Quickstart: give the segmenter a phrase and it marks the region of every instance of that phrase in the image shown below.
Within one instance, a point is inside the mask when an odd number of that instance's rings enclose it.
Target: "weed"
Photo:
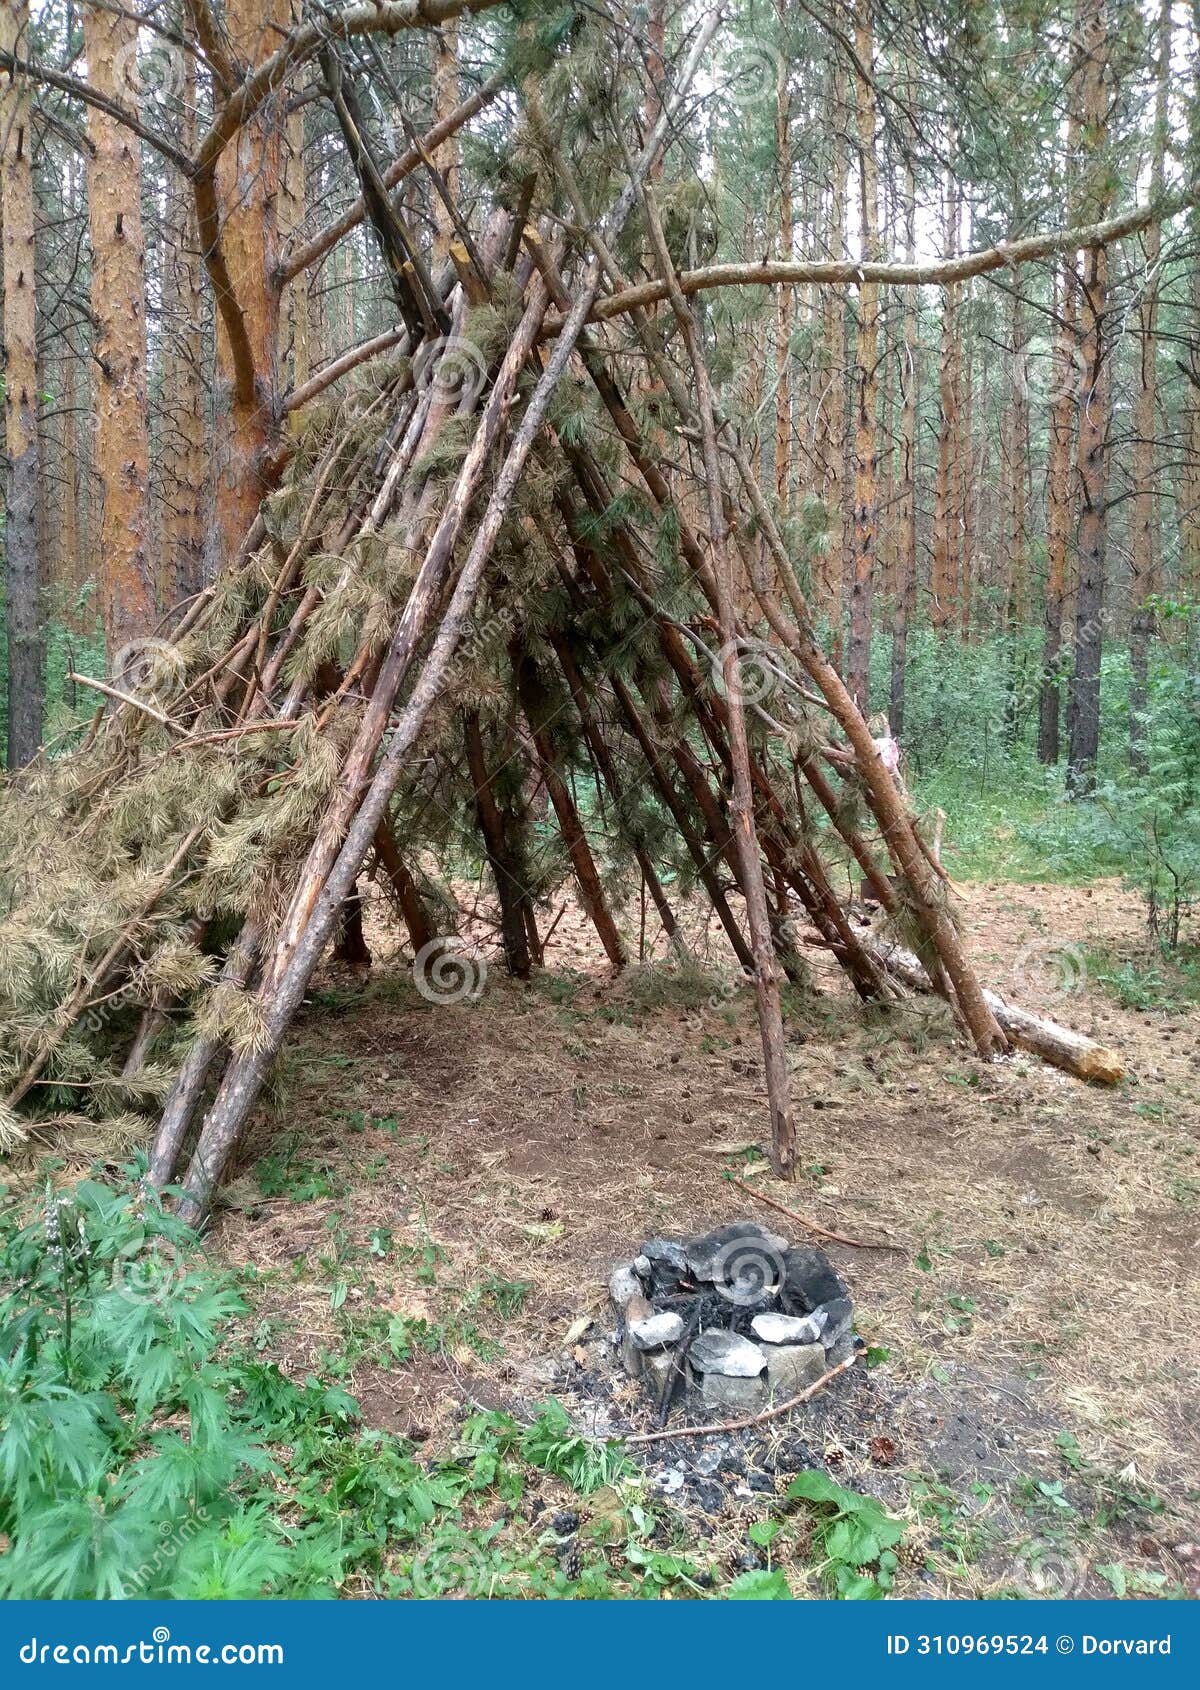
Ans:
[[[511,1319],[519,1315],[533,1286],[532,1281],[506,1279],[490,1273],[480,1287],[481,1295],[496,1311],[502,1318]]]
[[[903,1523],[889,1515],[878,1501],[837,1485],[822,1471],[812,1470],[799,1474],[788,1487],[787,1498],[805,1503],[813,1516],[813,1544],[822,1558],[819,1570],[824,1581],[843,1599],[879,1598],[892,1587],[898,1562],[895,1550],[904,1537]]]
[[[280,1149],[260,1159],[255,1168],[255,1174],[260,1190],[265,1197],[285,1197],[296,1202],[335,1197],[344,1187],[344,1181],[330,1167],[295,1158],[299,1136],[290,1133]]]

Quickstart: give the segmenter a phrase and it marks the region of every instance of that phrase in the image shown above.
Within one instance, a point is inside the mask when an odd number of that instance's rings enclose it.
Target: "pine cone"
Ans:
[[[567,1579],[574,1582],[580,1577],[583,1566],[582,1550],[578,1537],[573,1537],[560,1549],[560,1568]]]

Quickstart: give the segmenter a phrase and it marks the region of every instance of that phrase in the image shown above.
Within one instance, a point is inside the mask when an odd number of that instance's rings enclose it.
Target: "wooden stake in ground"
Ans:
[[[677,287],[672,287],[670,298],[693,368],[702,435],[711,556],[716,581],[721,638],[722,680],[727,705],[729,741],[733,768],[732,817],[754,959],[754,978],[772,1125],[772,1164],[778,1177],[791,1180],[795,1172],[796,1151],[778,976],[755,820],[749,748],[745,723],[743,679],[735,614],[732,557],[726,542],[721,493],[722,480],[709,376],[696,335],[693,315]],[[674,269],[651,193],[643,193],[648,225],[663,274],[673,282]]]

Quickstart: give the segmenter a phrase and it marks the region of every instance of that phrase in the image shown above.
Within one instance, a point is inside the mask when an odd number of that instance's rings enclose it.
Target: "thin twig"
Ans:
[[[831,1369],[798,1395],[748,1418],[725,1423],[662,1429],[649,1432],[629,1435],[623,1440],[626,1445],[643,1444],[666,1439],[721,1434],[750,1429],[782,1415],[812,1399],[836,1378],[854,1366],[857,1358],[856,1354]]]
[[[728,1176],[729,1182],[761,1202],[771,1207],[824,1239],[856,1248],[906,1253],[902,1246],[858,1240],[824,1228],[819,1223],[788,1208],[777,1201],[734,1177]]]
[[[96,679],[70,670],[65,679],[96,690],[111,698],[141,711],[175,732],[186,735],[187,729],[174,721],[166,714],[142,700]]]

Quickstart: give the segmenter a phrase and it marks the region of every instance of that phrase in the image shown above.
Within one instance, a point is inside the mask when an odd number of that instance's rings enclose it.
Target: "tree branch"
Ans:
[[[176,166],[185,177],[192,177],[193,161],[165,137],[141,122],[137,115],[120,102],[96,91],[84,80],[52,69],[0,46],[0,67],[15,75],[22,74],[38,85],[51,87],[101,111],[129,129],[148,145]]]
[[[422,155],[433,151],[487,105],[506,84],[506,72],[497,72],[476,91],[426,132],[422,138],[397,158],[382,174],[383,186],[389,190],[396,186],[423,162]],[[280,267],[277,280],[284,285],[314,263],[363,220],[365,213],[364,201],[360,196],[348,209],[295,251]]]
[[[1077,250],[1109,245],[1200,204],[1200,183],[1126,212],[1107,221],[1025,238],[955,258],[920,264],[841,261],[763,261],[748,264],[726,263],[678,273],[678,287],[685,296],[725,286],[766,286],[804,283],[855,286],[866,282],[889,286],[941,285],[966,280],[992,271]],[[599,301],[592,314],[592,321],[606,321],[669,298],[669,286],[661,277],[619,291]],[[547,317],[542,335],[548,338],[557,333],[563,320],[559,313]]]

